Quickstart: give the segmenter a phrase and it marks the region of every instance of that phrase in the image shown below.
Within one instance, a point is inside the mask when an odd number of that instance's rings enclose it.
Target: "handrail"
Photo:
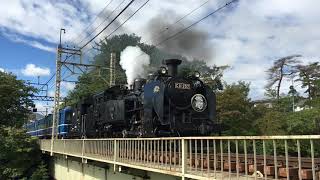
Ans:
[[[152,138],[114,138],[92,139],[55,139],[52,148],[49,140],[43,139],[39,142],[41,150],[54,153],[62,154],[81,158],[83,163],[87,163],[87,159],[109,163],[114,165],[115,172],[118,166],[124,166],[187,178],[200,179],[213,177],[217,179],[231,177],[239,178],[240,176],[253,177],[262,176],[268,178],[272,177],[276,179],[280,176],[290,178],[294,176],[302,178],[306,174],[311,173],[311,178],[315,178],[319,170],[320,162],[320,158],[314,156],[320,153],[320,135],[287,135],[283,136],[217,136],[195,137],[174,137]],[[299,167],[297,171],[291,170],[295,168]]]

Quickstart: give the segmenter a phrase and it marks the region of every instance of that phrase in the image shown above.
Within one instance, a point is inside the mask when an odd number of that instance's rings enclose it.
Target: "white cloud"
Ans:
[[[198,24],[197,27],[206,30],[211,36],[211,46],[214,58],[210,60],[210,64],[227,65],[234,67],[226,72],[224,77],[228,83],[240,80],[245,80],[251,82],[252,96],[262,97],[266,80],[265,70],[272,65],[273,60],[293,54],[303,54],[302,63],[306,63],[318,59],[319,55],[318,47],[320,46],[320,13],[318,9],[320,1],[314,0],[261,0],[257,1],[247,0],[240,0],[232,8],[228,8]],[[45,0],[41,1],[31,0],[17,0],[15,1],[3,1],[0,7],[0,32],[5,32],[7,38],[47,51],[54,52],[53,44],[58,42],[59,29],[63,27],[68,32],[62,36],[64,41],[70,41],[83,30],[94,17],[110,1],[104,0],[80,0],[78,5],[73,4],[74,1],[55,1]],[[126,24],[119,32],[133,32],[142,37],[142,41],[149,43],[151,38],[147,36],[146,22],[157,15],[166,12],[175,12],[182,16],[205,1],[192,0],[188,1],[176,0],[165,0],[160,3],[156,1],[151,1]],[[175,26],[186,27],[192,21],[204,16],[226,2],[226,1],[211,1]],[[122,22],[143,2],[136,2],[118,19]],[[113,1],[107,9],[111,10],[121,2]],[[106,16],[101,16],[93,26],[97,26]],[[93,33],[99,32],[106,22]],[[105,34],[110,33],[113,29],[106,29]],[[65,85],[67,89],[73,89],[72,85]],[[121,10],[127,2],[120,7]]]
[[[48,96],[54,97],[55,95],[55,94],[54,90],[49,90],[48,92]]]
[[[29,76],[33,77],[40,76],[46,76],[50,75],[50,69],[48,68],[37,67],[36,65],[32,64],[27,64],[25,68],[21,70],[22,74],[25,76]]]
[[[211,63],[221,65],[229,64],[234,68],[224,74],[227,82],[233,82],[239,80],[243,80],[251,82],[252,92],[250,93],[251,97],[262,98],[266,81],[266,71],[276,59],[293,54],[301,54],[305,58],[300,58],[303,64],[313,61],[318,61],[319,53],[316,49],[320,44],[320,34],[316,32],[320,27],[320,14],[317,8],[320,2],[313,0],[302,1],[296,0],[261,0],[257,1],[241,0],[232,10],[219,16],[219,20],[213,17],[207,25],[215,28],[212,31],[212,43],[215,50],[215,56]],[[285,80],[281,90],[282,93],[287,93],[291,80]],[[304,92],[300,87],[299,92]],[[299,88],[299,83],[295,86]]]
[[[53,112],[53,103],[49,103],[37,101],[36,103],[35,101],[35,107],[37,108],[37,112],[42,114],[45,115],[45,112],[49,112],[47,113],[49,114]]]
[[[0,68],[0,72],[4,72],[6,71],[2,68]]]
[[[14,42],[21,43],[23,43],[39,49],[50,52],[56,52],[56,49],[55,48],[51,46],[45,45],[43,43],[33,40],[29,40],[25,39],[22,37],[16,34],[5,32],[2,33],[2,34],[9,39]]]
[[[65,81],[61,82],[61,86],[65,88],[65,89],[69,91],[69,90],[73,90],[75,87],[75,83],[69,82],[63,82]]]
[[[0,27],[2,27],[1,32],[7,30],[7,33],[16,34],[20,36],[25,36],[37,40],[41,39],[49,43],[57,43],[59,39],[59,29],[62,27],[66,28],[69,35],[76,34],[83,29],[83,22],[86,17],[87,16],[85,12],[78,11],[76,6],[71,5],[71,3],[63,1],[52,1],[46,0],[42,1],[30,0],[17,0],[15,1],[3,1],[0,7]],[[33,41],[30,41],[30,45],[37,48],[44,49],[42,46],[38,44]],[[69,37],[64,37],[65,40]]]

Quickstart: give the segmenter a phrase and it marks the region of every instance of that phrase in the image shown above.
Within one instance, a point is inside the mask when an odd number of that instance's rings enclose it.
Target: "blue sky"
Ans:
[[[35,78],[28,76],[24,76],[21,71],[27,64],[34,64],[40,67],[46,67],[50,69],[51,70],[50,74],[42,77],[41,78],[44,82],[53,71],[55,66],[55,55],[54,53],[41,50],[42,49],[35,48],[26,44],[18,43],[10,40],[4,37],[0,36],[0,47],[2,56],[1,59],[1,68],[12,72],[17,75],[20,79],[28,80],[32,80]]]
[[[319,61],[320,33],[320,13],[318,9],[320,1],[316,0],[240,0],[232,6],[198,24],[195,28],[209,34],[207,47],[212,50],[212,57],[207,60],[207,64],[228,65],[232,67],[224,75],[224,80],[229,83],[244,80],[251,83],[250,98],[255,99],[264,99],[264,86],[266,82],[266,70],[275,59],[294,54],[302,54],[301,63],[305,64],[311,61]],[[11,1],[4,1],[0,7],[0,42],[1,54],[0,69],[16,74],[20,79],[36,81],[37,75],[41,75],[40,82],[46,82],[55,71],[55,48],[59,38],[59,30],[62,26],[67,32],[63,37],[63,43],[72,44],[75,38],[81,40],[86,34],[82,31],[95,19],[91,27],[97,27],[106,17],[121,1],[112,1],[106,10],[96,18],[96,15],[112,0],[85,0],[59,1],[45,0],[40,1],[34,0],[13,0]],[[207,0],[167,0],[161,1],[152,0],[127,23],[118,33],[134,33],[142,37],[142,41],[151,43],[152,35],[146,27],[150,19],[160,15],[171,22],[189,12]],[[178,24],[176,29],[187,26],[227,2],[227,0],[210,0],[204,6],[190,15]],[[137,0],[118,20],[122,23],[145,0]],[[63,95],[74,86],[66,82],[63,86]],[[291,80],[286,80],[281,91],[286,94]],[[99,39],[111,32],[116,26],[112,26],[96,39]],[[94,34],[100,30],[109,21],[105,21]],[[125,0],[119,10],[123,8],[130,0]],[[49,92],[52,94],[53,88]]]

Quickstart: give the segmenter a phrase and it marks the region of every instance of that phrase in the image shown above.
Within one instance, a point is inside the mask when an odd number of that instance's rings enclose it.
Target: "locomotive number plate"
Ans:
[[[175,88],[178,89],[191,89],[190,86],[190,84],[180,83],[175,83]]]

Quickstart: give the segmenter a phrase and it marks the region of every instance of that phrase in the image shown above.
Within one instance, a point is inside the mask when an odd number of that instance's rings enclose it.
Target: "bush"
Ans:
[[[41,153],[37,143],[37,139],[26,134],[25,130],[19,128],[9,127],[1,127],[0,130],[0,179],[38,179],[41,177],[40,179],[48,179],[47,171],[41,158]]]

